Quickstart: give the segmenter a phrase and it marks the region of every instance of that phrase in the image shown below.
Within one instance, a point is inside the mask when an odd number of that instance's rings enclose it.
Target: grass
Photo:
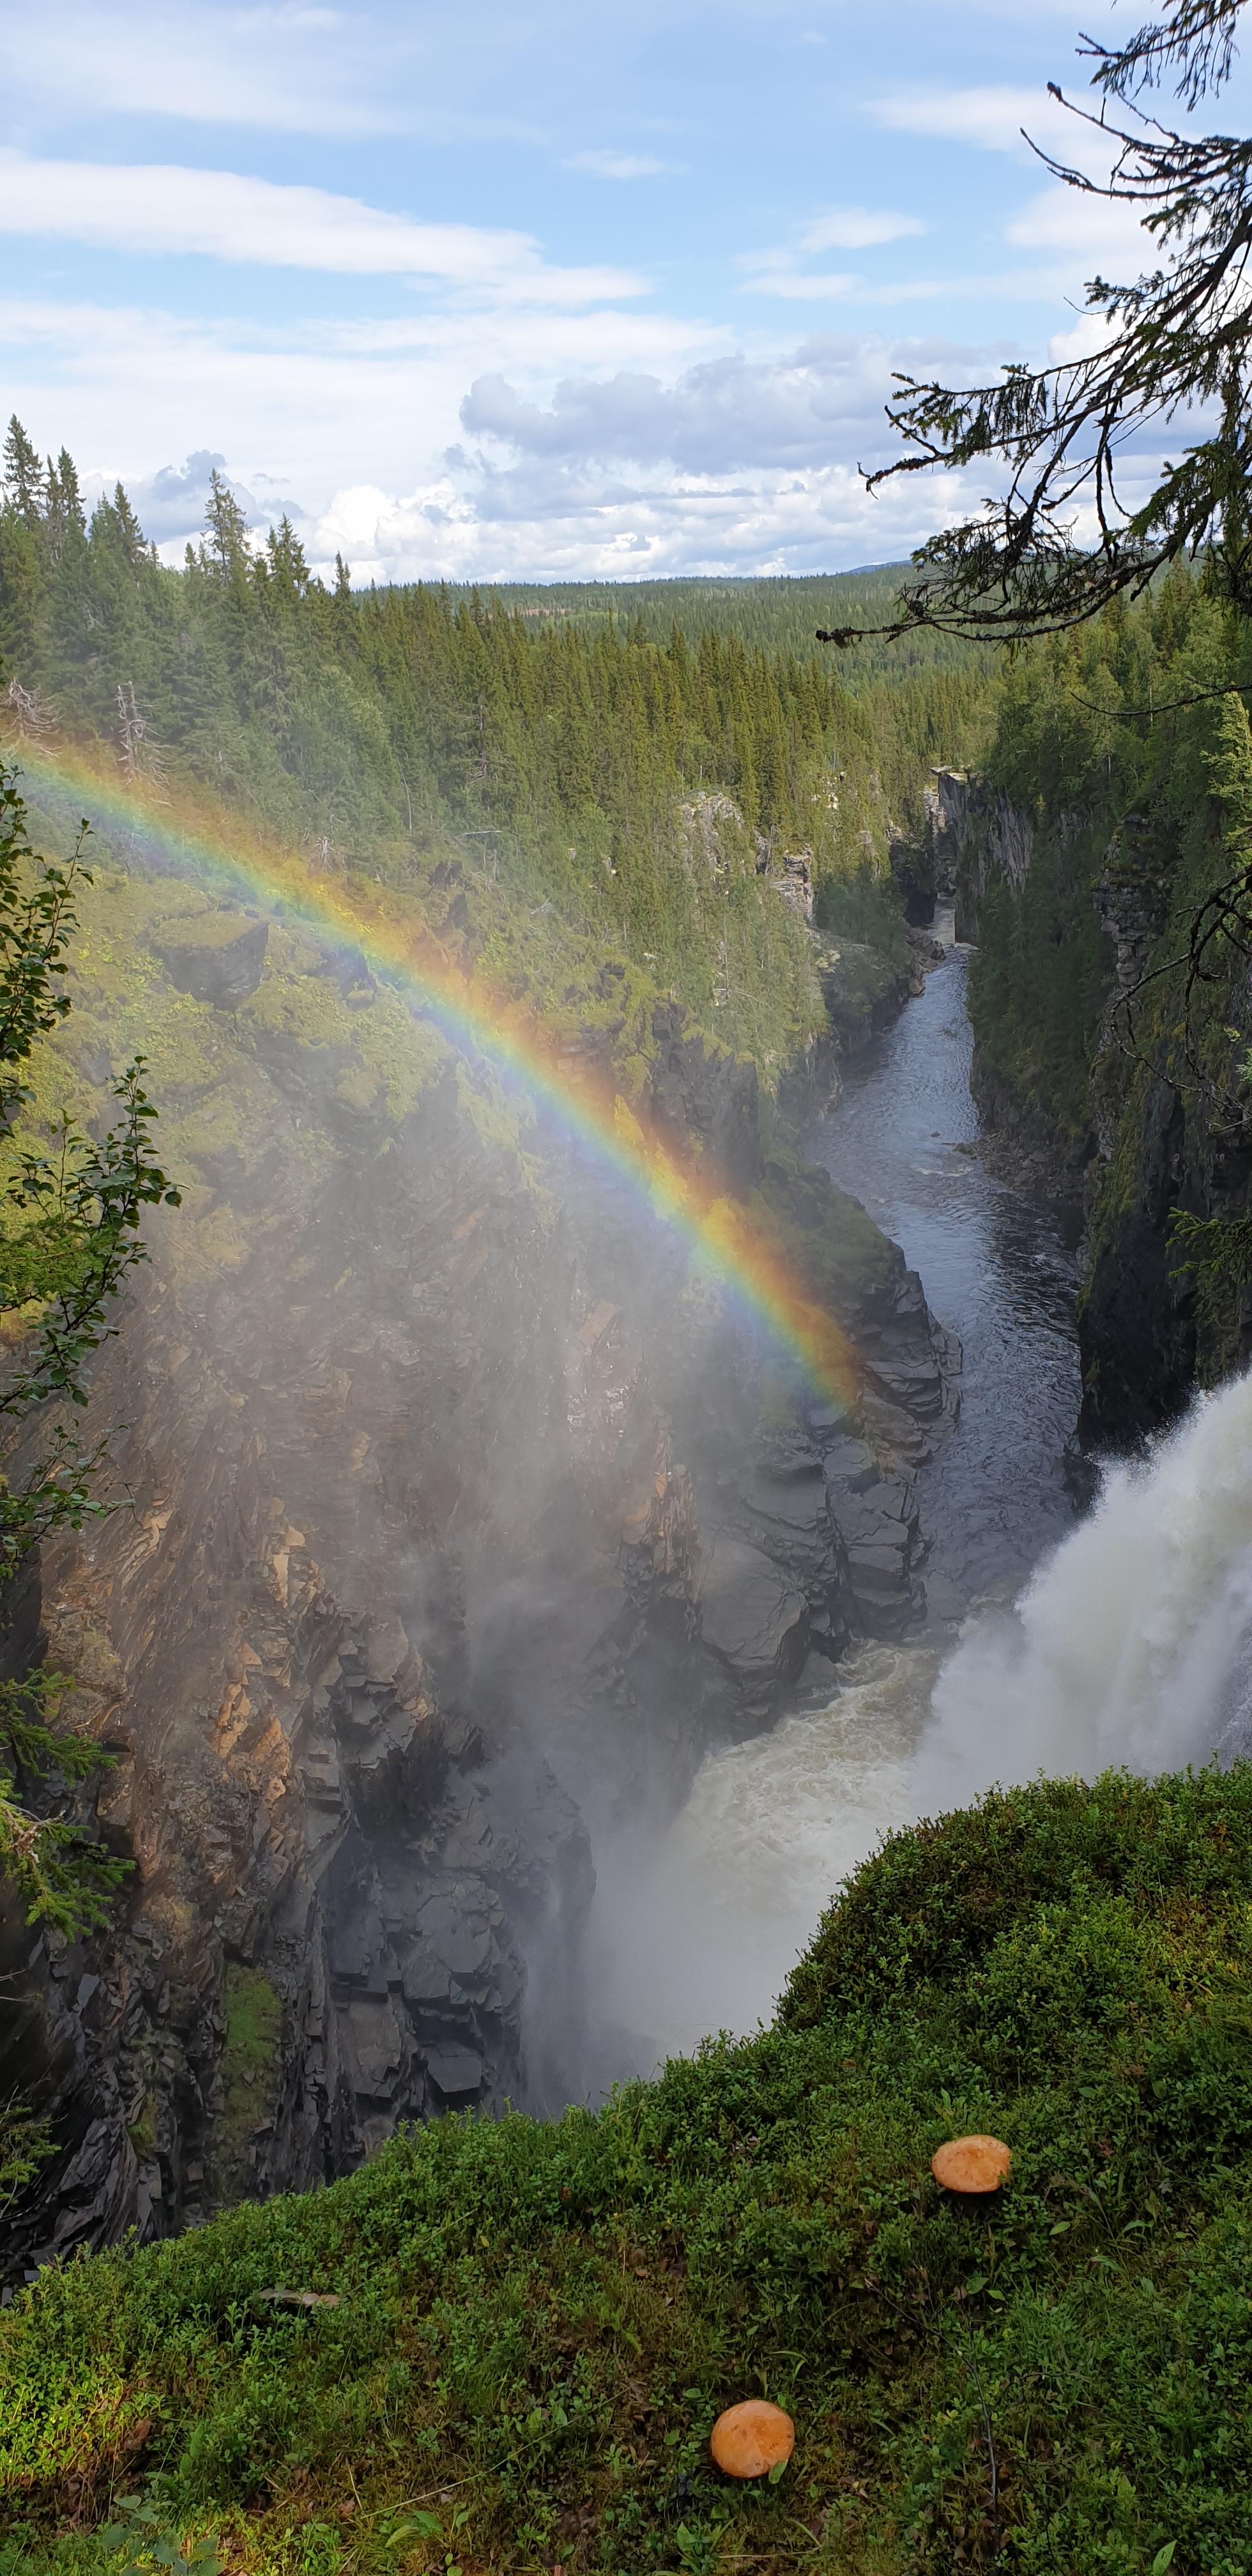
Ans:
[[[230,2567],[293,2576],[507,2570],[729,2576],[732,2569],[948,2573],[994,2566],[1057,2576],[1245,2576],[1252,2550],[1252,1767],[1224,1775],[1041,1785],[890,1840],[826,1917],[771,2030],[670,2064],[659,2080],[558,2122],[447,2120],[398,2139],[353,2177],[315,2196],[241,2207],[178,2243],[110,2253],[47,2274],[0,2321],[0,2462],[5,2576],[68,2576],[106,2565],[94,2528],[137,2485],[170,2531],[216,2538]],[[721,2406],[751,2392],[782,2402],[798,2424],[796,2456],[777,2486],[730,2488],[710,2468],[707,2435]],[[945,2204],[928,2175],[934,2147],[964,2129],[991,2129],[1013,2147],[1013,2180],[989,2210]],[[335,2293],[339,2305],[293,2311],[258,2297],[276,2285]]]

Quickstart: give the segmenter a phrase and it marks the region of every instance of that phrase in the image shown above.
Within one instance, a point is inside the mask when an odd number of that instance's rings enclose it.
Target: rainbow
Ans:
[[[311,874],[307,858],[290,848],[265,845],[242,825],[162,792],[160,802],[126,785],[83,753],[23,744],[17,763],[33,784],[132,835],[178,872],[237,899],[248,895],[318,938],[348,944],[441,1030],[458,1050],[476,1052],[552,1114],[561,1127],[641,1196],[749,1321],[764,1328],[779,1355],[799,1370],[808,1393],[850,1408],[861,1376],[854,1348],[838,1322],[811,1294],[745,1206],[728,1195],[717,1174],[650,1133],[610,1082],[561,1060],[554,1039],[525,1007],[462,970],[415,912],[406,925],[386,910],[387,896],[364,880],[323,880]]]

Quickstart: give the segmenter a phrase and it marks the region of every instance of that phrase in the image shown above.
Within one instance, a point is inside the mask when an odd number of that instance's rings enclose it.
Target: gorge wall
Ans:
[[[82,1813],[134,1867],[109,1928],[79,1943],[4,1921],[8,2011],[0,2083],[50,2117],[59,2153],[5,2227],[9,2279],[81,2244],[173,2232],[237,2198],[306,2185],[349,2169],[401,2120],[511,2099],[546,2108],[597,2079],[603,2062],[578,1967],[596,1843],[618,1817],[672,1812],[708,1745],[766,1724],[809,1654],[901,1631],[918,1607],[920,1540],[911,1471],[950,1417],[955,1359],[898,1251],[826,1178],[766,1142],[754,1071],[658,1002],[638,1115],[709,1158],[770,1225],[857,1342],[863,1373],[847,1403],[802,1408],[622,1182],[531,1117],[365,968],[258,913],[240,915],[114,859],[86,898],[74,1012],[42,1082],[87,1116],[128,1038],[141,1033],[184,1206],[160,1215],[117,1338],[100,1354],[90,1418],[115,1426],[112,1516],[48,1547],[26,1619],[71,1687],[61,1716],[108,1751]]]
[[[976,1042],[973,1084],[993,1160],[1083,1204],[1086,1272],[1078,1317],[1084,1393],[1078,1434],[1082,1451],[1129,1448],[1182,1411],[1197,1382],[1246,1365],[1252,1345],[1252,1298],[1237,1277],[1206,1298],[1175,1243],[1178,1213],[1221,1226],[1247,1216],[1252,1175],[1252,1130],[1240,1096],[1252,1001],[1248,959],[1234,950],[1215,950],[1199,1026],[1183,1027],[1177,973],[1156,973],[1175,952],[1218,850],[1218,816],[1201,806],[1189,834],[1161,797],[1121,814],[1096,801],[1068,800],[1063,784],[1028,813],[988,779],[937,772],[933,832],[938,860],[955,881],[957,936],[978,943],[970,990]]]

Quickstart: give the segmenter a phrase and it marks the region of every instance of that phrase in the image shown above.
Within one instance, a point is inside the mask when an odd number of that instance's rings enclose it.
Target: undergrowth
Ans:
[[[175,2243],[109,2253],[47,2273],[0,2320],[0,2566],[8,2576],[74,2576],[105,2567],[118,2498],[143,2492],[166,2556],[211,2538],[223,2565],[280,2576],[464,2571],[863,2571],[863,2576],[998,2567],[1054,2576],[1243,2576],[1252,2565],[1252,1766],[1223,1775],[1035,1786],[890,1840],[828,1914],[771,2027],[748,2042],[717,2041],[592,2113],[441,2122],[396,2140],[352,2178],[314,2196],[243,2207]],[[795,2415],[798,2448],[777,2486],[730,2488],[710,2467],[707,2434],[724,2403],[763,2392]],[[928,2160],[943,2138],[972,2128],[1004,2136],[1015,2155],[1011,2183],[990,2207],[945,2203]],[[323,2293],[328,2304],[299,2309],[262,2298],[277,2286]]]

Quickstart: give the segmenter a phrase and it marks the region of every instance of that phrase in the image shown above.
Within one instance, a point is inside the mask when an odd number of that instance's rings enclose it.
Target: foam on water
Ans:
[[[825,1708],[792,1716],[771,1734],[706,1758],[686,1806],[657,1849],[623,1848],[604,1868],[597,1918],[605,1990],[622,2022],[651,2034],[659,2054],[690,2048],[709,2030],[749,2031],[769,2010],[834,1890],[891,1828],[968,1801],[989,1786],[1125,1766],[1143,1774],[1252,1749],[1252,1373],[1200,1402],[1144,1464],[1112,1470],[1095,1509],[1049,1557],[1010,1611],[983,1615],[943,1664],[928,1646],[866,1649]]]
[[[960,1802],[995,1780],[1015,1784],[1043,1773],[1089,1777],[1121,1764],[1145,1775],[1236,1749],[1252,1624],[1252,1378],[1252,1373],[1199,1401],[1179,1429],[1142,1464],[1111,1471],[1094,1512],[1049,1559],[1021,1597],[1011,1620],[987,1623],[962,1645],[941,1672],[913,1786],[914,1801],[925,1810]]]
[[[916,1647],[866,1649],[826,1707],[793,1715],[768,1734],[705,1758],[685,1807],[658,1845],[623,1844],[598,1861],[598,1889],[593,1928],[598,1986],[610,2014],[623,2025],[650,2035],[656,2055],[689,2050],[709,2031],[750,2031],[770,2011],[835,1887],[907,1810],[910,1775],[938,1662],[936,1651]]]

